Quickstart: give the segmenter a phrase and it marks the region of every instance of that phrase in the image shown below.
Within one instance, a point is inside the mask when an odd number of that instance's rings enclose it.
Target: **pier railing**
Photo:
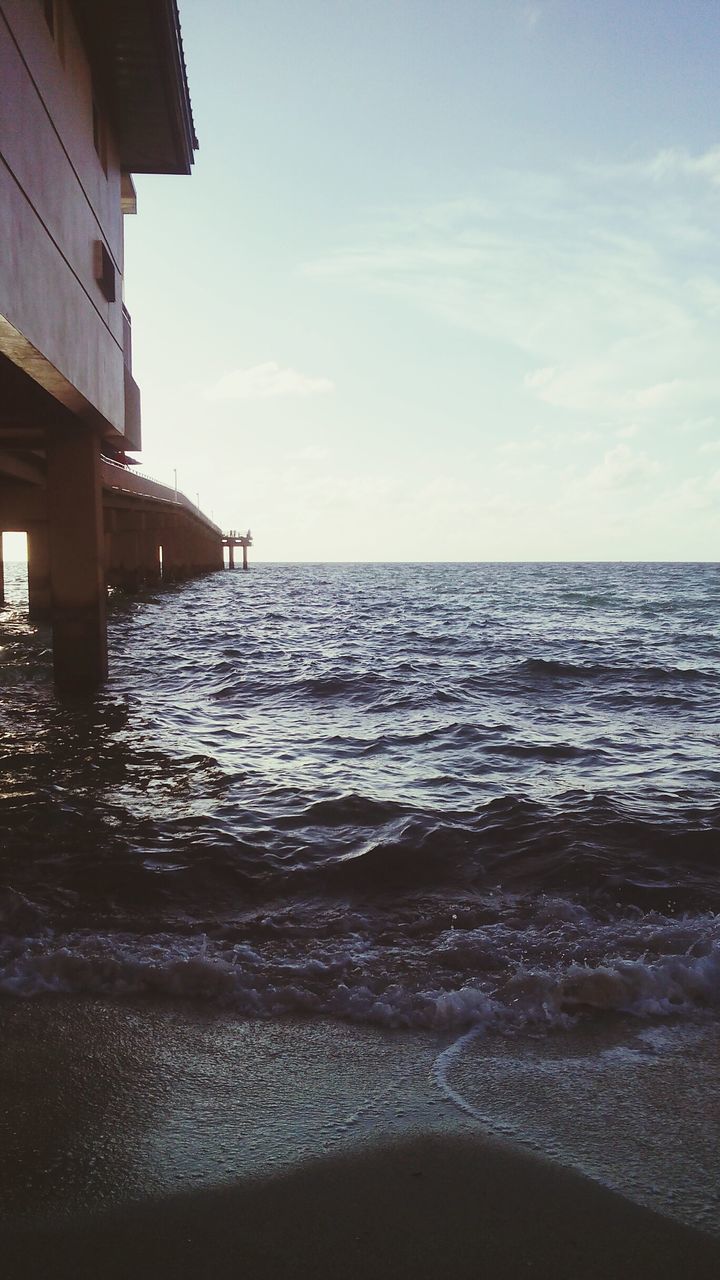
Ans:
[[[105,488],[115,491],[147,497],[176,506],[182,507],[222,537],[222,530],[193,502],[183,493],[134,468],[106,459],[102,459],[102,481]]]

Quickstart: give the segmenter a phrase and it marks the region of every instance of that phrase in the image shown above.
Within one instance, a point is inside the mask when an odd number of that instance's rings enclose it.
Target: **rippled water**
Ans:
[[[719,777],[720,571],[716,565],[481,565],[254,565],[250,573],[220,573],[141,600],[115,600],[111,628],[112,682],[90,702],[60,700],[50,685],[48,634],[27,625],[17,605],[1,612],[2,825],[0,990],[10,996],[52,991],[138,993],[216,1002],[250,1014],[316,1012],[400,1026],[555,1026],[608,1009],[677,1015],[711,1009],[720,1001]]]

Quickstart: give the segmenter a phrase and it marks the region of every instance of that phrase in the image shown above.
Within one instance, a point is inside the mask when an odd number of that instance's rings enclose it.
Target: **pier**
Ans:
[[[234,552],[237,547],[242,548],[242,566],[243,570],[248,570],[248,547],[252,545],[252,538],[250,529],[245,535],[239,535],[235,530],[223,535],[222,544],[224,548],[228,548],[228,568],[232,570],[235,566]]]
[[[21,531],[27,534],[28,564],[28,611],[31,621],[51,624],[55,680],[62,687],[81,689],[101,682],[107,674],[106,605],[108,587],[133,592],[223,569],[222,530],[180,492],[100,456],[96,439],[76,435],[59,448],[54,440],[44,451],[36,450],[32,464],[18,450],[15,456],[0,450],[0,531]]]
[[[58,686],[90,690],[107,676],[106,606],[108,586],[130,591],[223,568],[223,531],[181,493],[134,471],[132,455],[141,449],[141,399],[132,371],[132,322],[123,300],[124,218],[137,212],[133,174],[190,175],[197,147],[176,0],[136,0],[131,6],[119,0],[0,0],[0,63],[3,68],[3,96],[17,107],[0,118],[0,212],[5,250],[0,257],[0,531],[27,532],[29,617],[52,625],[54,672]]]

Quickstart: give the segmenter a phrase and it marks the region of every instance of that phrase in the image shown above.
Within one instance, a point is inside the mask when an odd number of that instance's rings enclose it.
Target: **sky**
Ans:
[[[720,78],[720,4],[707,0],[179,0],[188,76],[200,147],[192,177],[137,177],[138,216],[126,218],[126,300],[133,319],[134,372],[143,394],[143,470],[184,490],[225,528],[252,529],[257,560],[716,560],[720,549]]]

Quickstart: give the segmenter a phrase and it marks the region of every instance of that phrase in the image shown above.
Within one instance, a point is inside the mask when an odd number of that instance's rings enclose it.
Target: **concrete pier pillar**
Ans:
[[[136,593],[142,585],[139,556],[139,531],[141,523],[141,515],[136,511],[124,509],[105,510],[106,579],[109,586],[131,593]]]
[[[105,507],[103,520],[104,528],[104,558],[106,586],[116,586],[115,577],[115,539],[117,524],[115,511]]]
[[[183,529],[183,541],[187,570],[187,576],[191,577],[195,576],[196,570],[196,557],[194,531],[189,521],[187,521]]]
[[[194,576],[199,576],[204,570],[204,552],[202,542],[202,535],[197,526],[193,526],[192,535],[192,558],[193,572]]]
[[[150,587],[156,587],[161,581],[159,550],[162,541],[162,535],[152,527],[152,520],[143,519],[144,528],[138,533],[138,559],[140,575],[143,585]]]
[[[163,554],[163,576],[165,581],[170,582],[180,581],[188,576],[187,559],[183,534],[181,515],[173,514],[162,534]]]
[[[234,545],[231,540],[229,544],[228,549],[229,553],[228,564],[228,569],[234,569]]]
[[[206,540],[207,553],[206,554],[208,571],[213,572],[224,569],[222,541],[211,534]]]
[[[38,622],[47,622],[51,620],[52,610],[50,547],[48,525],[44,523],[28,523],[27,534],[28,576],[28,612],[30,620]]]
[[[103,555],[104,547],[99,438],[88,430],[71,431],[63,428],[47,432],[47,495],[49,520],[54,672],[58,686],[75,689],[88,689],[102,682],[107,676],[106,597]]]
[[[115,587],[129,593],[136,593],[140,587],[140,574],[138,566],[138,534],[133,530],[117,528],[110,534],[107,552],[107,581],[109,586]]]

